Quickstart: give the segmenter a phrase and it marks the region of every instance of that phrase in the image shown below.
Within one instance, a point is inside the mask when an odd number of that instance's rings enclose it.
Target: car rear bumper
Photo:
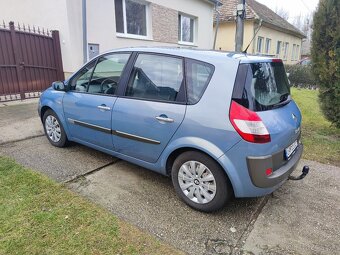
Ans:
[[[287,180],[289,175],[293,172],[301,157],[303,150],[303,146],[300,142],[295,152],[288,161],[284,157],[284,146],[279,146],[271,144],[259,144],[255,146],[249,146],[249,143],[242,140],[235,145],[227,152],[219,158],[219,162],[226,172],[232,184],[235,196],[236,197],[257,197],[266,195],[272,193],[277,189]],[[264,172],[269,168],[273,168],[273,175],[267,176]],[[287,140],[287,145],[292,143],[296,139],[300,140],[300,138],[298,137]],[[251,159],[251,164],[248,163],[248,158]],[[267,151],[267,153],[263,153],[263,151]]]
[[[282,166],[284,152],[281,151],[271,155],[256,157],[247,157],[247,163],[249,175],[254,186],[261,188],[268,188],[273,187],[279,184],[283,181],[287,179],[289,175],[293,172],[297,165],[302,155],[303,149],[303,145],[300,143],[295,152],[293,156],[286,162]],[[267,176],[266,170],[270,168],[274,171],[271,175]]]

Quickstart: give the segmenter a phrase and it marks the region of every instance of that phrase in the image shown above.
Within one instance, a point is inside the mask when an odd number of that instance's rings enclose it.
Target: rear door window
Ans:
[[[186,79],[187,95],[187,99],[189,104],[194,104],[198,102],[202,96],[211,78],[214,71],[214,66],[210,64],[203,62],[190,59],[186,59]]]
[[[176,101],[183,83],[183,59],[175,57],[151,54],[139,54],[133,69],[131,77],[127,87],[126,96],[137,98],[161,101]]]
[[[233,99],[248,109],[256,111],[263,111],[277,108],[282,106],[290,101],[290,89],[288,79],[282,62],[259,62],[261,63],[242,64],[240,65],[233,92]]]

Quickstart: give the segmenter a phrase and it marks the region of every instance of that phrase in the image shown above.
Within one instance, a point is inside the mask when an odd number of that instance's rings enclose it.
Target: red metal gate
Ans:
[[[43,90],[50,86],[53,81],[60,80],[64,80],[59,35],[59,31],[48,31],[22,26],[15,27],[13,22],[10,22],[8,27],[4,23],[0,30],[0,101],[6,101],[30,98],[39,96]]]

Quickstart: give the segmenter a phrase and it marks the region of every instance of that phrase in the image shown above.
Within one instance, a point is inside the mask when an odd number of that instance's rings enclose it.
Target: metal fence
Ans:
[[[63,70],[59,35],[59,31],[53,31],[22,25],[15,26],[13,22],[10,22],[8,27],[4,22],[0,26],[0,102],[15,100],[22,100],[27,98],[38,97],[44,89],[50,86],[53,81],[65,79]]]

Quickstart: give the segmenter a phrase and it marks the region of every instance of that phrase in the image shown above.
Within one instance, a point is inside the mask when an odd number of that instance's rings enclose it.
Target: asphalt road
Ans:
[[[340,246],[340,168],[305,160],[301,161],[298,170],[306,163],[311,167],[311,174],[301,181],[288,181],[271,196],[253,199],[236,199],[220,212],[212,214],[205,214],[192,210],[178,199],[172,187],[170,179],[145,169],[77,144],[64,149],[52,147],[42,133],[41,123],[36,114],[36,104],[28,105],[18,105],[0,107],[0,155],[10,156],[22,164],[49,176],[59,182],[64,182],[69,188],[108,209],[116,215],[153,234],[160,239],[190,254],[337,254]],[[17,132],[22,134],[18,139]]]

